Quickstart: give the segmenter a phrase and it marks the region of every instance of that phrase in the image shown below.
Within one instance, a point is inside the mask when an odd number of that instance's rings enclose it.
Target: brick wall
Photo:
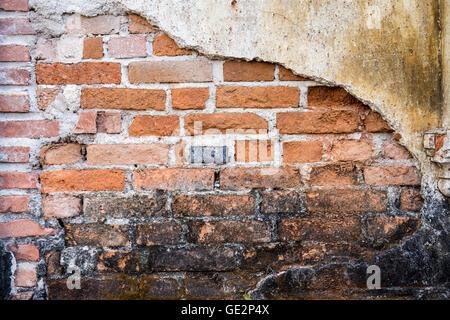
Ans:
[[[65,34],[49,39],[35,33],[27,17],[27,1],[1,1],[0,5],[1,60],[0,127],[0,237],[5,248],[14,253],[17,266],[12,294],[15,299],[43,298],[165,298],[240,298],[266,275],[293,266],[321,265],[343,261],[367,259],[401,243],[421,226],[420,173],[408,151],[399,144],[400,138],[379,115],[340,88],[331,88],[295,75],[281,66],[259,62],[210,60],[192,51],[179,48],[173,40],[143,19],[135,15],[86,17],[65,15]],[[347,271],[336,268],[315,276],[308,289],[312,297],[344,296],[343,289],[364,288],[365,284],[348,276]],[[192,163],[191,148],[196,146],[226,149],[226,163]],[[82,290],[68,290],[66,283],[68,268],[74,265],[80,268]]]

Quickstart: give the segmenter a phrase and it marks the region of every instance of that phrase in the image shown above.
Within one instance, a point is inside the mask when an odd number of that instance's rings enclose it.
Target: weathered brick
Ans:
[[[48,138],[55,137],[59,135],[59,121],[55,120],[17,120],[15,121],[4,121],[0,122],[0,137],[5,138],[29,138],[33,139],[44,138]]]
[[[308,81],[309,79],[299,76],[295,75],[292,71],[282,66],[279,66],[279,79],[282,81]]]
[[[262,140],[236,140],[235,143],[235,160],[238,162],[265,162],[273,160],[272,141]]]
[[[108,247],[121,247],[130,245],[128,234],[128,227],[117,225],[95,224],[67,224],[64,226],[66,230],[65,240],[68,246],[82,246],[84,245]]]
[[[400,209],[406,211],[420,211],[422,208],[424,204],[424,199],[423,199],[421,191],[416,189],[405,189],[401,191],[400,202]]]
[[[259,271],[276,270],[284,265],[295,264],[302,264],[304,261],[313,260],[307,256],[308,252],[300,245],[282,244],[260,244],[254,246],[246,247],[243,253],[243,257],[240,268],[244,270]]]
[[[323,141],[296,141],[294,142],[289,142],[283,143],[283,163],[297,163],[318,162],[322,160],[323,150]]]
[[[30,108],[28,98],[28,96],[24,95],[0,95],[0,112],[28,112]]]
[[[280,189],[302,187],[302,179],[299,170],[295,168],[226,168],[220,172],[220,188],[223,189],[234,190],[260,188],[282,188]]]
[[[295,191],[286,191],[274,190],[272,191],[264,191],[262,194],[262,200],[260,206],[261,213],[266,214],[297,214],[301,213],[304,209],[304,202],[302,198],[301,194]]]
[[[193,271],[197,272],[208,271],[225,271],[232,270],[236,267],[237,257],[234,251],[227,247],[218,246],[210,247],[202,247],[178,248],[173,248],[155,247],[150,250],[148,262],[150,271],[163,271],[167,272],[174,271]]]
[[[195,217],[216,216],[245,216],[254,215],[256,208],[255,197],[250,195],[178,195],[173,199],[172,208],[175,216],[191,216]]]
[[[49,105],[50,105],[54,102],[58,95],[62,93],[62,89],[37,88],[37,95],[38,105],[39,109],[45,111]]]
[[[387,142],[383,144],[383,152],[382,154],[384,158],[386,158],[396,160],[404,160],[411,159],[412,157],[408,150],[397,142],[393,141],[389,142]]]
[[[177,135],[179,131],[179,116],[136,116],[133,121],[129,128],[129,136],[166,136]]]
[[[191,135],[194,134],[195,122],[199,125],[199,131],[209,133],[211,134],[224,133],[228,130],[234,130],[234,133],[252,133],[257,134],[259,129],[267,130],[268,126],[267,121],[255,114],[251,113],[215,113],[213,114],[191,114],[185,117],[185,128]]]
[[[20,219],[9,222],[4,223],[0,223],[0,238],[18,238],[25,237],[46,236],[55,234],[59,230],[48,228],[41,228],[37,222],[26,219]]]
[[[142,270],[142,266],[140,262],[139,255],[136,251],[116,251],[108,250],[100,253],[98,258],[97,271],[102,272],[129,274],[137,273]]]
[[[120,133],[121,131],[121,116],[120,112],[110,112],[99,111],[97,114],[96,122],[97,126],[97,132],[100,133],[106,133],[111,134]]]
[[[38,38],[35,51],[34,54],[34,58],[37,60],[49,60],[56,59],[57,53],[57,47],[58,39],[52,39]]]
[[[18,287],[33,287],[37,285],[37,275],[35,267],[31,268],[21,268],[20,263],[15,273],[15,285]]]
[[[135,237],[137,245],[151,246],[158,245],[173,245],[181,243],[181,238],[183,234],[182,225],[178,222],[157,222],[159,223],[141,224],[137,224],[135,231]]]
[[[28,85],[30,81],[30,75],[29,71],[25,69],[15,68],[0,68],[0,85]]]
[[[398,185],[413,186],[421,184],[421,179],[420,174],[417,168],[412,166],[379,166],[375,167],[366,167],[364,170],[364,175],[366,184],[374,186],[394,185]]]
[[[165,109],[166,94],[164,90],[133,89],[123,88],[83,88],[81,96],[81,107],[87,109],[91,108],[100,109],[113,109],[136,110],[157,110],[161,111]]]
[[[388,123],[384,120],[380,114],[376,112],[370,112],[365,119],[365,127],[366,131],[371,132],[391,132],[393,131],[390,127]]]
[[[28,0],[0,0],[0,9],[2,9],[6,11],[27,11],[29,10],[28,5]]]
[[[71,132],[74,134],[93,134],[97,132],[97,112],[93,111],[82,111],[84,112],[79,112],[79,117],[76,125],[73,131]]]
[[[420,224],[420,219],[408,217],[374,217],[367,220],[365,228],[365,242],[369,247],[380,248],[386,245],[400,240],[416,231]]]
[[[66,144],[50,145],[42,148],[40,152],[40,163],[44,165],[65,164],[71,164],[77,162],[81,160],[81,145],[74,143],[68,143]]]
[[[365,161],[371,159],[373,156],[373,151],[372,140],[338,140],[333,142],[331,152],[330,154],[333,160],[340,161]]]
[[[16,260],[21,261],[31,261],[35,262],[39,261],[39,250],[36,246],[32,245],[23,245],[11,244],[6,248],[14,254]]]
[[[224,81],[236,82],[239,81],[273,81],[274,79],[275,64],[256,62],[234,61],[226,61],[223,66],[223,73]]]
[[[150,25],[146,19],[140,16],[136,15],[129,15],[129,32],[133,34],[142,34],[153,33],[157,32],[157,28]]]
[[[71,191],[119,191],[124,190],[125,184],[125,171],[123,170],[91,169],[93,170],[69,170],[49,171],[41,173],[41,192],[45,193]]]
[[[5,35],[31,35],[35,34],[35,32],[30,22],[27,18],[3,18],[1,19],[0,20],[0,34]]]
[[[212,63],[201,61],[143,61],[141,62],[130,62],[128,69],[130,83],[173,83],[196,82],[208,82],[212,81]]]
[[[323,166],[313,167],[310,174],[310,184],[313,186],[335,186],[358,185],[358,170],[353,163],[343,163],[341,164],[332,164]]]
[[[0,61],[5,62],[26,62],[30,61],[30,54],[28,48],[24,46],[18,45],[11,44],[7,45],[0,45]]]
[[[18,172],[0,172],[0,188],[7,189],[33,189],[37,187],[38,174],[34,173]]]
[[[92,165],[128,165],[135,164],[158,165],[167,165],[168,161],[169,145],[163,144],[110,144],[106,145],[89,145],[87,148],[87,164]]]
[[[197,243],[246,243],[250,242],[254,243],[263,242],[269,242],[271,239],[271,234],[270,225],[264,222],[249,220],[251,221],[223,221],[201,222],[192,222],[190,225],[190,232],[189,236],[191,240]]]
[[[36,79],[38,84],[56,85],[71,84],[120,84],[121,80],[121,66],[119,63],[103,62],[86,62],[82,63],[69,64],[55,63],[48,64],[40,63],[36,64]]]
[[[101,37],[96,37],[94,38],[85,38],[83,42],[83,58],[86,59],[99,59],[103,57],[103,41]]]
[[[86,300],[119,299],[124,293],[133,292],[137,292],[132,289],[130,284],[123,280],[115,278],[113,279],[109,278],[103,279],[86,279],[82,276],[80,285],[81,289],[71,290],[67,288],[67,279],[59,280],[48,280],[48,296],[50,300]],[[140,297],[137,295],[136,299]]]
[[[46,264],[47,270],[47,275],[49,276],[58,275],[62,275],[63,271],[62,269],[63,269],[60,263],[61,253],[60,251],[54,251],[46,254],[45,257]]]
[[[288,107],[297,108],[299,105],[299,100],[300,92],[299,88],[293,87],[251,87],[229,86],[221,86],[217,88],[216,95],[216,104],[218,108],[290,108]]]
[[[309,218],[289,219],[280,221],[278,228],[278,236],[281,241],[323,241],[327,242],[344,241],[359,241],[361,234],[361,230],[360,219],[357,217],[348,217],[346,218]]]
[[[134,171],[134,184],[137,189],[152,190],[162,190],[179,191],[177,190],[188,191],[212,190],[214,185],[214,170],[210,169],[148,169],[144,170],[138,170]]]
[[[308,105],[316,107],[337,107],[358,105],[361,104],[356,98],[349,94],[346,90],[342,88],[335,87],[315,86],[317,87],[308,87]]]
[[[0,145],[0,162],[15,163],[25,163],[29,162],[29,156],[30,148],[28,147],[17,147],[13,146],[9,147],[1,147]]]
[[[110,39],[107,44],[108,46],[108,53],[109,57],[116,58],[130,58],[145,57],[147,56],[146,41],[146,37],[136,36],[130,36],[126,37],[125,36],[121,37],[115,37]]]
[[[359,115],[357,112],[350,110],[332,110],[328,111],[319,111],[295,112],[277,113],[277,128],[281,134],[302,134],[337,133],[350,133],[359,131],[360,119]]]
[[[347,213],[379,212],[382,212],[386,210],[387,202],[387,195],[385,191],[369,190],[351,190],[322,190],[320,191],[307,193],[307,211],[314,213],[330,213],[334,214]]]
[[[189,278],[185,279],[185,292],[188,299],[196,299],[200,298],[205,299],[218,299],[223,298],[226,294],[224,290],[223,280],[218,277],[208,277],[196,276],[193,278]]]
[[[0,212],[13,212],[11,213],[26,212],[26,213],[30,212],[29,203],[29,197],[27,196],[1,196],[0,199]]]
[[[165,34],[160,34],[154,38],[153,45],[153,54],[157,56],[173,56],[188,55],[192,54],[192,51],[185,49],[180,48],[173,39],[172,39]]]
[[[100,15],[92,17],[86,17],[77,15],[73,15],[68,17],[66,24],[66,33],[73,34],[93,34],[97,35],[102,34],[112,34],[120,32],[120,22],[121,18],[120,16],[104,15]]]
[[[172,105],[173,109],[181,110],[194,109],[203,109],[206,107],[206,103],[209,98],[209,88],[181,88],[179,89],[172,89],[171,91],[172,101]]]
[[[76,197],[68,196],[52,196],[48,197],[44,197],[42,200],[42,212],[44,219],[62,219],[74,217],[79,215],[81,210],[81,199]]]
[[[136,195],[125,197],[118,196],[114,197],[100,196],[102,197],[85,197],[83,203],[83,216],[87,218],[100,218],[104,217],[119,218],[142,217],[159,217],[168,215],[166,208],[167,197],[162,193],[158,193],[154,195]]]

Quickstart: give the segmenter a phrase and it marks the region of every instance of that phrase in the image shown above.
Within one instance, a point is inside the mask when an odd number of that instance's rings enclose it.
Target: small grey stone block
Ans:
[[[227,163],[227,146],[191,146],[190,155],[191,163],[200,163],[209,164],[213,163],[218,164],[223,164]]]

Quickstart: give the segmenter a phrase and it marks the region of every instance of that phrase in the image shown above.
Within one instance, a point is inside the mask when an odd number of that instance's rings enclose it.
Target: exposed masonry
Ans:
[[[76,298],[242,298],[241,290],[253,292],[255,298],[270,298],[269,292],[278,286],[274,297],[298,296],[321,297],[366,297],[363,265],[369,260],[413,238],[427,221],[422,221],[419,172],[414,169],[417,163],[397,142],[397,138],[380,118],[374,121],[377,128],[367,133],[367,119],[374,114],[355,101],[341,108],[357,111],[359,122],[351,133],[281,134],[277,132],[277,115],[284,112],[307,113],[315,110],[307,98],[311,88],[319,85],[306,79],[280,81],[281,67],[275,66],[272,81],[224,82],[224,61],[209,60],[196,54],[175,56],[153,56],[154,40],[161,32],[134,34],[146,36],[146,57],[113,59],[109,57],[108,42],[118,36],[129,36],[129,16],[119,16],[119,28],[111,28],[113,35],[102,35],[103,58],[82,60],[84,35],[77,36],[65,35],[54,40],[55,58],[36,60],[41,36],[3,35],[2,43],[24,44],[31,52],[31,62],[4,62],[6,67],[27,69],[31,76],[28,86],[3,85],[0,94],[27,94],[31,110],[26,113],[2,113],[2,121],[25,120],[58,120],[59,133],[49,138],[0,138],[0,146],[30,146],[30,160],[25,163],[1,163],[1,172],[33,172],[41,175],[35,186],[27,188],[3,187],[0,196],[26,195],[30,197],[29,210],[7,208],[0,215],[0,231],[4,247],[16,254],[11,270],[15,275],[11,296],[17,299]],[[72,64],[80,62],[120,62],[120,84],[60,85],[36,84],[35,63],[62,62]],[[212,64],[212,81],[205,82],[133,84],[129,79],[129,63],[137,61],[200,61]],[[81,93],[84,88],[112,88],[163,89],[166,95],[164,110],[81,109]],[[298,87],[298,106],[271,109],[217,108],[217,87],[229,85],[243,87]],[[187,115],[218,113],[255,114],[267,121],[267,134],[238,134],[215,136],[190,136],[185,128]],[[169,145],[167,161],[138,164],[89,164],[90,146],[107,144]],[[144,116],[179,116],[178,134],[171,136],[128,136],[135,117]],[[74,129],[91,130],[79,123],[82,113],[91,112],[121,112],[120,133],[73,134]],[[236,140],[270,140],[274,161],[236,162]],[[224,165],[189,164],[189,149],[191,145],[228,146],[228,163]],[[209,96],[204,109],[174,110],[173,91],[179,88],[208,88]],[[68,191],[64,188],[79,177],[74,175],[61,184],[51,176],[53,171],[99,169],[119,173],[104,181],[102,176],[90,176]],[[323,144],[319,159],[294,160],[303,152],[294,149],[291,153],[292,163],[284,163],[288,157],[284,144],[296,141],[317,141]],[[427,286],[432,294],[449,294],[442,286],[449,278],[442,267],[435,282],[421,279],[409,283],[386,280],[385,287]],[[292,266],[303,266],[305,289],[290,281],[289,285],[302,291],[291,292],[276,280],[296,271],[280,272]],[[37,221],[43,230],[34,231],[36,236],[13,235],[13,226],[6,223],[22,220]],[[66,286],[67,268],[74,264],[81,268],[83,291],[69,291]],[[37,89],[61,89],[43,112],[38,106]],[[81,148],[60,154],[61,165],[45,159],[46,155],[62,146],[79,144]],[[327,111],[347,97],[325,90],[322,96]],[[264,171],[233,171],[229,168],[266,168],[275,165],[283,171],[277,176],[264,175]],[[403,174],[382,171],[373,175],[371,183],[365,170],[389,167],[409,169]],[[166,168],[188,168],[186,177],[162,175]],[[158,169],[155,188],[144,173],[140,181],[141,170]],[[133,281],[146,283],[144,292],[137,292],[129,288]],[[0,17],[27,17],[25,12],[1,12]],[[179,144],[184,150],[182,158],[175,156]],[[65,15],[63,21],[76,21],[77,16]],[[356,147],[338,143],[347,140],[356,143]],[[360,151],[369,140],[369,154]],[[39,250],[37,257],[32,248],[24,245],[36,246]],[[94,189],[102,185],[97,191],[85,191],[87,185]],[[330,275],[339,281],[332,283],[327,279]],[[278,283],[262,290],[271,281]],[[98,118],[94,123],[94,130],[98,129]],[[49,206],[45,213],[42,203]],[[11,245],[22,246],[20,251]],[[120,176],[123,169],[123,187]]]

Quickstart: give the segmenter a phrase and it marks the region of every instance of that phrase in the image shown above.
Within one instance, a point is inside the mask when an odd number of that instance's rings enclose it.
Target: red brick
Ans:
[[[110,112],[99,111],[97,114],[96,125],[97,123],[97,132],[100,133],[107,133],[111,134],[120,133],[121,131],[121,116],[120,112]]]
[[[289,142],[283,143],[283,163],[300,163],[317,162],[322,160],[323,150],[323,145],[322,141],[297,141],[293,142]]]
[[[1,147],[0,145],[0,162],[17,163],[25,163],[29,162],[29,156],[30,148],[28,147],[16,147],[12,146],[10,147]]]
[[[83,63],[68,64],[56,63],[47,64],[39,63],[36,66],[36,78],[38,84],[56,85],[71,84],[120,84],[121,80],[121,66],[119,63],[103,62],[85,62]]]
[[[28,70],[17,68],[1,68],[0,71],[0,85],[28,85],[30,80],[30,74]]]
[[[138,62],[130,62],[128,69],[130,83],[174,83],[197,82],[208,82],[212,81],[212,65],[210,62],[200,61],[140,61]]]
[[[371,159],[373,156],[373,148],[371,140],[338,140],[333,143],[331,151],[331,156],[333,160],[340,161],[365,161]]]
[[[28,112],[30,108],[28,98],[28,96],[24,95],[0,95],[0,112]]]
[[[172,101],[172,105],[173,109],[181,110],[194,109],[205,109],[206,103],[209,98],[209,88],[181,88],[179,89],[172,89],[171,91]]]
[[[295,191],[275,190],[271,190],[262,192],[262,200],[260,204],[260,209],[261,213],[266,214],[299,214],[303,212],[304,205],[303,203],[302,194]]]
[[[129,36],[127,37],[117,37],[111,38],[108,42],[108,53],[109,57],[116,58],[128,58],[145,57],[147,56],[146,41],[146,37],[136,36]]]
[[[235,142],[235,160],[238,162],[264,162],[273,160],[272,141],[262,140],[239,140]]]
[[[58,95],[62,93],[62,89],[37,88],[37,95],[38,105],[39,109],[45,111],[49,105],[50,105],[54,102]]]
[[[16,260],[31,261],[35,262],[39,261],[39,250],[36,246],[32,245],[21,245],[12,244],[8,245],[7,250],[11,251],[14,255]]]
[[[105,250],[99,254],[97,266],[97,270],[101,272],[106,272],[110,273],[115,272],[125,274],[134,273],[138,272],[142,270],[142,264],[139,260],[139,253],[135,251],[124,250],[116,251],[109,250]]]
[[[81,107],[87,109],[91,108],[100,109],[113,109],[136,110],[157,110],[161,111],[165,110],[166,94],[164,90],[135,89],[121,88],[83,88],[81,96]]]
[[[419,171],[415,167],[411,166],[379,166],[375,167],[366,167],[364,170],[364,175],[366,184],[374,186],[395,185],[399,185],[412,186],[421,184],[421,179]]]
[[[217,88],[216,95],[216,104],[218,108],[290,108],[288,107],[297,108],[299,105],[300,88],[292,87],[250,87],[228,86],[222,86]]]
[[[30,22],[27,18],[3,18],[1,19],[0,20],[0,34],[5,35],[31,35],[35,34],[35,32]]]
[[[129,32],[133,34],[141,34],[154,33],[158,31],[158,30],[155,26],[150,25],[146,19],[137,15],[129,15],[128,17],[130,18],[129,25]]]
[[[202,243],[252,243],[271,242],[271,229],[269,224],[265,222],[249,220],[251,221],[223,221],[201,222],[193,222],[190,227],[191,231],[190,236],[195,242]]]
[[[130,244],[128,233],[128,227],[119,225],[112,225],[92,223],[92,224],[65,224],[66,233],[65,237],[66,245],[71,246],[85,246],[116,247],[129,246]]]
[[[393,131],[390,127],[388,123],[384,120],[380,114],[376,112],[370,112],[368,116],[366,117],[365,121],[365,125],[366,131],[375,133],[376,132],[391,132]]]
[[[24,12],[29,10],[28,5],[28,0],[0,0],[0,9],[2,9],[6,11],[24,11]]]
[[[15,273],[15,285],[18,287],[33,287],[37,285],[37,274],[35,269],[23,269],[19,266]]]
[[[124,190],[125,184],[125,170],[111,170],[93,169],[91,170],[69,170],[51,171],[43,172],[41,175],[41,192],[46,193],[72,191],[120,191]]]
[[[308,81],[309,79],[299,76],[295,75],[292,71],[282,66],[279,66],[279,79],[282,81]]]
[[[30,61],[30,56],[29,49],[24,46],[11,44],[9,45],[0,45],[0,61],[7,62],[26,62]]]
[[[421,191],[420,190],[412,189],[405,189],[401,191],[400,204],[400,209],[406,211],[419,211],[422,209],[424,202]]]
[[[210,169],[149,169],[145,170],[140,170],[134,171],[134,184],[137,189],[148,190],[165,190],[176,191],[180,190],[185,191],[212,190],[214,185],[214,170]]]
[[[78,197],[64,196],[52,196],[50,197],[44,197],[42,200],[42,212],[44,219],[63,219],[78,216],[81,210],[81,201]]]
[[[99,59],[103,57],[103,39],[100,37],[97,37],[93,38],[86,38],[84,39],[83,48],[83,58],[86,59]]]
[[[220,188],[223,189],[235,190],[261,188],[279,188],[283,189],[288,188],[296,188],[302,186],[302,179],[299,170],[295,168],[226,168],[220,172]]]
[[[254,197],[249,195],[179,195],[174,198],[172,205],[172,209],[175,216],[190,216],[195,217],[218,216],[247,216],[255,214],[256,206],[256,202]]]
[[[385,191],[369,190],[354,190],[349,189],[345,190],[324,190],[307,193],[307,211],[314,213],[330,213],[334,214],[349,213],[378,212],[382,212],[386,210],[387,202],[387,195]]]
[[[38,174],[34,173],[18,172],[0,172],[0,188],[9,189],[33,189],[37,187]]]
[[[234,61],[226,61],[223,66],[223,73],[224,81],[236,82],[241,81],[273,81],[274,77],[275,65],[273,64],[256,62]]]
[[[103,34],[111,34],[118,33],[120,30],[121,16],[105,15],[100,15],[92,17],[88,17],[76,15],[72,15],[67,18],[66,23],[66,28],[65,32],[69,34],[92,34],[96,35]]]
[[[0,223],[0,238],[18,238],[25,237],[46,236],[55,234],[59,230],[48,228],[41,228],[38,223],[27,219],[19,219],[21,220],[16,220],[9,222],[4,223]]]
[[[396,160],[404,160],[411,159],[412,157],[408,150],[404,147],[398,143],[394,141],[390,141],[392,142],[386,142],[383,146],[383,157],[386,158]]]
[[[133,121],[129,128],[129,136],[166,136],[177,135],[179,132],[179,116],[136,116]]]
[[[359,241],[361,234],[361,230],[360,219],[357,217],[348,217],[346,218],[306,218],[282,220],[278,226],[278,235],[281,241],[320,241],[331,242],[333,243],[337,241]]]
[[[30,212],[29,203],[29,197],[27,196],[1,196],[0,199],[0,212],[11,212],[15,213],[22,212],[26,212],[26,213]]]
[[[185,129],[191,134],[201,134],[194,132],[195,122],[199,123],[203,133],[210,134],[226,133],[228,130],[232,130],[236,133],[246,133],[246,130],[251,130],[248,132],[256,134],[259,133],[258,129],[267,130],[268,126],[267,121],[255,114],[251,113],[216,113],[212,114],[191,114],[185,117]]]
[[[173,39],[172,39],[165,34],[160,34],[154,38],[153,45],[153,51],[154,55],[159,56],[170,56],[191,55],[192,51],[185,49],[180,48]]]
[[[342,88],[335,87],[315,86],[317,87],[308,87],[308,105],[318,107],[337,107],[358,105],[361,103],[346,91],[346,90]]]
[[[408,217],[376,217],[372,218],[369,218],[366,223],[365,238],[365,242],[370,246],[378,249],[383,247],[387,244],[398,241],[411,234],[420,226],[420,219]]]
[[[333,164],[324,166],[316,167],[312,167],[310,175],[310,182],[312,186],[324,186],[328,187],[335,186],[358,185],[358,172],[356,167],[351,163],[344,163],[342,164]]]
[[[65,164],[71,164],[77,162],[81,160],[81,145],[74,143],[67,143],[69,144],[50,145],[42,148],[40,152],[40,163],[44,165]]]
[[[93,111],[90,111],[86,112],[80,112],[78,121],[72,133],[75,134],[93,134],[97,132],[97,126],[96,122],[97,118],[97,112]]]
[[[92,165],[130,165],[134,164],[149,165],[168,165],[169,145],[163,144],[109,144],[107,145],[89,145],[87,148],[87,164]]]
[[[178,222],[159,222],[161,223],[139,224],[136,226],[135,235],[135,240],[137,245],[151,246],[156,245],[175,245],[180,243],[183,234],[182,225]]]
[[[34,139],[55,137],[59,135],[59,122],[55,120],[18,120],[16,121],[6,121],[0,122],[0,137],[5,138],[30,138]]]
[[[277,114],[277,128],[281,134],[304,134],[343,133],[359,132],[360,118],[357,112],[350,110],[331,110],[329,111],[290,112]]]

